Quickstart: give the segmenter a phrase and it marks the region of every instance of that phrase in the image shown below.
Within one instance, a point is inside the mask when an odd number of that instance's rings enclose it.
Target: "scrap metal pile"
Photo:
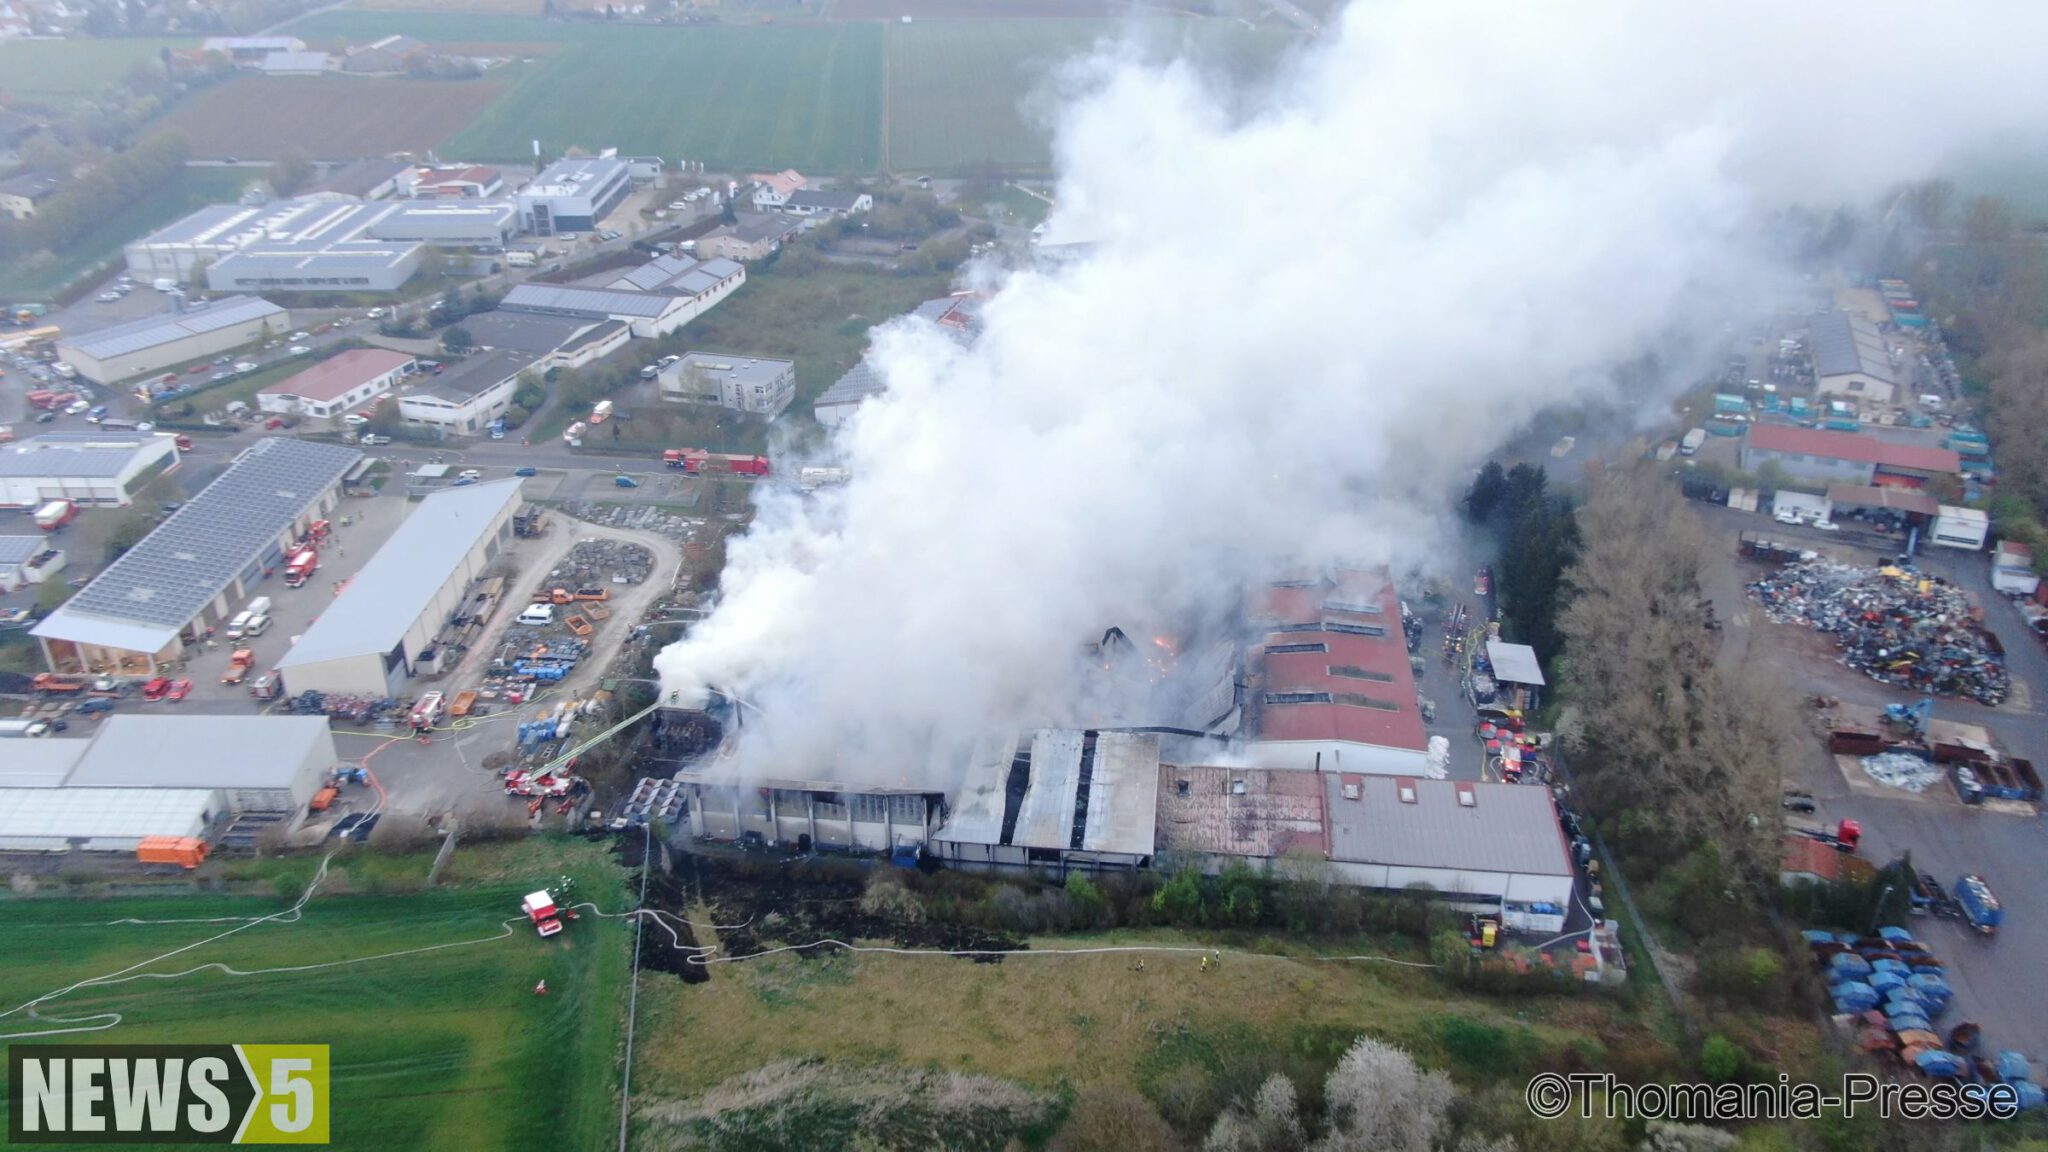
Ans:
[[[1793,564],[1748,585],[1748,591],[1773,621],[1797,623],[1834,636],[1843,651],[1842,662],[1876,680],[1917,691],[1969,698],[1994,707],[2005,699],[2010,681],[1998,641],[1978,625],[1976,614],[1961,590],[1945,581],[1902,568],[1862,568],[1817,559]]]
[[[1920,794],[1943,779],[1943,772],[1928,760],[1913,754],[1901,752],[1888,752],[1863,758],[1861,762],[1864,772],[1879,784]]]
[[[301,714],[324,714],[336,720],[344,720],[360,726],[368,726],[374,721],[380,729],[393,729],[412,706],[409,700],[325,693],[309,690],[286,701],[285,711]]]

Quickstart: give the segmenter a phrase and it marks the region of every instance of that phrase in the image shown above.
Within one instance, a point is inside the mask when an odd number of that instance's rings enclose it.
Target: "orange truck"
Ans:
[[[77,694],[82,692],[88,687],[88,681],[82,678],[46,672],[36,674],[32,681],[33,691],[44,694]]]
[[[150,836],[140,839],[137,850],[137,861],[146,864],[174,864],[187,869],[195,868],[206,859],[210,849],[205,840],[191,837]]]
[[[249,649],[235,649],[231,656],[229,664],[221,679],[222,684],[234,685],[242,683],[247,677],[252,667],[254,659],[253,651]]]

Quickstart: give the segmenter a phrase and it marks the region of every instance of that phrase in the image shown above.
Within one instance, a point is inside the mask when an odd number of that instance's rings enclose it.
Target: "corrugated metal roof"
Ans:
[[[187,836],[200,829],[208,816],[218,815],[222,800],[213,790],[139,787],[118,789],[22,788],[0,790],[0,846],[20,850],[57,849],[74,840],[125,841],[155,835]]]
[[[593,327],[593,320],[580,316],[560,316],[495,310],[466,317],[460,324],[479,347],[517,351],[539,356],[551,353],[568,344],[580,333]]]
[[[302,767],[309,762],[330,766],[338,762],[332,734],[325,716],[176,715],[136,715],[115,713],[103,722],[67,781],[67,788],[166,788],[289,789],[297,784]]]
[[[1553,876],[1571,876],[1571,866],[1549,790],[1539,786],[1354,774],[1324,773],[1326,803],[1333,860],[1388,865]],[[1469,791],[1475,801],[1470,807],[1460,804],[1460,792]],[[1412,789],[1414,802],[1402,802],[1401,790]],[[1357,798],[1344,795],[1349,788]]]
[[[0,789],[56,787],[62,784],[85,753],[90,741],[84,738],[46,737],[9,740],[5,756],[0,758]]]
[[[961,785],[953,801],[946,824],[935,835],[936,839],[965,843],[994,845],[999,843],[1005,811],[1008,774],[1020,742],[1020,735],[1013,733],[1005,736],[983,736],[977,740]]]
[[[1839,311],[1816,314],[1809,323],[1812,354],[1816,375],[1821,378],[1860,373],[1888,383],[1898,383],[1898,378],[1885,352],[1882,337],[1869,322]]]
[[[0,447],[0,476],[32,478],[114,478],[145,452],[164,452],[171,440],[168,436],[118,432],[50,433]]]
[[[472,356],[450,365],[442,375],[424,377],[415,386],[412,396],[432,396],[457,405],[465,403],[476,396],[487,392],[535,364],[533,354],[511,349],[500,349]]]
[[[1753,450],[1803,455],[1941,474],[1955,474],[1961,470],[1961,458],[1955,452],[1940,448],[1896,443],[1861,434],[1761,423],[1749,425],[1746,445]]]
[[[520,501],[522,482],[516,478],[440,491],[424,499],[277,665],[281,669],[369,654],[389,653],[431,605],[459,561],[488,533],[499,514]]]
[[[1489,639],[1486,643],[1487,658],[1493,667],[1496,679],[1506,682],[1525,685],[1543,686],[1545,682],[1536,655],[1530,646]]]
[[[19,565],[48,548],[47,537],[40,535],[10,535],[0,537],[0,565]]]
[[[159,633],[173,633],[189,621],[363,457],[355,449],[288,438],[260,439],[239,461],[119,559],[34,630],[35,636],[112,643],[81,633],[88,628],[125,625]],[[160,644],[135,649],[154,651],[170,639],[166,634]]]
[[[525,310],[610,317],[626,316],[657,318],[676,305],[678,299],[666,295],[605,289],[580,288],[530,283],[524,283],[513,288],[501,301],[500,308],[515,311]]]
[[[1083,850],[1148,856],[1154,851],[1154,833],[1157,810],[1159,747],[1156,737],[1139,733],[1103,732],[1098,735],[1089,785],[1088,802],[1082,846]]]
[[[1272,633],[1254,655],[1248,726],[1258,741],[1329,740],[1419,751],[1426,749],[1427,737],[1417,704],[1412,671],[1401,630],[1397,592],[1386,572],[1340,568],[1259,588],[1251,620]]]
[[[1029,783],[1020,808],[1011,843],[1021,847],[1065,850],[1070,846],[1072,826],[1079,789],[1083,733],[1077,730],[1042,729],[1032,733]]]
[[[236,295],[222,298],[180,313],[171,313],[117,325],[60,341],[60,350],[75,350],[101,360],[150,348],[192,336],[262,319],[286,316],[285,310],[260,298]]]

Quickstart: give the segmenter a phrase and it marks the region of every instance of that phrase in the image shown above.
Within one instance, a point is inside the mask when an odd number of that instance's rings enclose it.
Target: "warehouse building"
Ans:
[[[10,593],[50,578],[62,570],[65,562],[64,552],[50,547],[47,537],[40,535],[0,535],[0,593]]]
[[[631,191],[631,175],[628,163],[615,157],[563,158],[543,170],[516,195],[521,230],[542,236],[592,231]]]
[[[1752,424],[1747,430],[1740,456],[1742,470],[1752,473],[1771,463],[1794,479],[1823,484],[1873,485],[1921,488],[1935,476],[1960,474],[1961,456],[1948,449],[1898,443],[1866,435],[1772,424]]]
[[[516,210],[504,200],[454,204],[435,201],[375,201],[325,193],[252,205],[232,204],[207,206],[124,247],[127,269],[139,278],[191,279],[204,264],[208,286],[218,290],[274,287],[298,290],[390,291],[404,285],[424,259],[423,245],[451,248],[502,244],[510,238]]]
[[[149,716],[115,714],[107,718],[91,737],[15,741],[0,775],[0,852],[133,852],[146,836],[211,838],[238,815],[296,818],[340,761],[325,717]]]
[[[864,192],[801,189],[791,193],[783,203],[782,210],[790,215],[810,216],[854,215],[868,211],[874,206],[872,196]]]
[[[276,666],[290,690],[382,697],[404,695],[403,684],[412,675],[437,670],[426,658],[444,624],[462,611],[470,587],[513,540],[513,519],[523,504],[519,479],[440,490],[425,498]]]
[[[351,409],[389,391],[418,368],[412,355],[383,349],[352,349],[338,354],[258,392],[256,397],[259,409],[268,413],[324,418],[341,416]]]
[[[864,358],[822,393],[813,401],[813,414],[818,423],[827,427],[835,427],[849,419],[859,406],[868,400],[887,393],[887,382],[868,359]]]
[[[1248,760],[1266,767],[1421,776],[1428,773],[1428,743],[1401,625],[1395,587],[1384,571],[1342,570],[1281,580],[1253,591],[1250,622],[1266,634],[1248,655],[1250,682],[1245,696],[1243,732]]]
[[[1160,757],[1157,736],[1105,730],[1045,729],[978,742],[953,810],[926,847],[939,859],[957,866],[993,868],[1132,869],[1148,864],[1154,851]],[[1015,786],[1020,772],[1025,779],[1021,791]]]
[[[219,477],[33,629],[49,667],[56,671],[154,674],[162,662],[181,659],[186,644],[202,641],[207,628],[227,621],[263,580],[284,568],[287,550],[315,520],[325,518],[336,504],[341,480],[363,457],[353,449],[288,438],[258,440]]]
[[[502,311],[594,320],[614,319],[629,325],[635,337],[653,338],[669,334],[703,311],[703,307],[695,297],[656,293],[554,285],[529,282],[514,286],[499,303]]]
[[[520,352],[500,350],[474,355],[451,365],[441,375],[421,377],[413,389],[399,398],[399,414],[406,423],[436,429],[443,435],[477,434],[510,408],[520,374],[535,366],[533,356]]]
[[[693,837],[722,841],[751,841],[787,846],[800,852],[821,851],[891,852],[925,843],[944,814],[943,794],[915,788],[783,779],[751,779],[743,785],[715,778],[699,770],[686,770],[676,775],[688,799],[688,829]]]
[[[494,310],[465,317],[460,326],[469,333],[476,348],[520,352],[534,358],[533,371],[544,372],[561,367],[578,368],[588,365],[623,347],[633,337],[630,326],[618,320],[603,320]]]
[[[1574,874],[1567,842],[1549,789],[1541,786],[1396,777],[1354,773],[1323,773],[1330,860],[1337,875],[1365,887],[1396,891],[1426,888],[1459,907],[1481,912],[1500,911],[1510,930],[1561,931],[1574,888]]]
[[[372,222],[368,230],[378,238],[388,240],[413,240],[437,247],[502,247],[511,240],[516,231],[517,211],[511,202],[503,200],[433,200],[398,205]]]
[[[386,157],[372,157],[360,159],[336,166],[298,193],[299,197],[341,200],[355,199],[376,200],[391,196],[397,190],[399,179],[414,170],[408,162]]]
[[[140,375],[179,368],[192,361],[209,358],[290,331],[290,313],[262,299],[239,295],[223,297],[204,304],[60,339],[57,346],[60,359],[72,365],[87,380],[109,386]]]
[[[504,187],[501,173],[495,168],[473,165],[458,168],[414,169],[399,181],[402,194],[415,198],[432,199],[481,199],[499,196]]]
[[[1872,321],[1839,310],[1816,314],[1810,322],[1810,345],[1816,378],[1815,391],[1823,397],[1833,396],[1878,406],[1889,406],[1897,403],[1902,374],[1881,333]]]
[[[0,446],[0,507],[31,509],[53,500],[68,499],[83,505],[129,506],[137,492],[157,476],[175,467],[180,460],[172,436],[108,431],[50,433]]]
[[[55,197],[70,180],[63,174],[28,171],[0,179],[0,211],[19,221],[34,218],[41,204]]]
[[[699,238],[697,251],[706,257],[751,262],[761,260],[779,251],[785,242],[809,226],[802,219],[788,217],[778,213],[742,214],[733,224],[721,226]]]
[[[677,362],[661,369],[658,376],[659,394],[664,401],[711,404],[772,419],[782,413],[795,398],[795,365],[793,361],[689,351]]]

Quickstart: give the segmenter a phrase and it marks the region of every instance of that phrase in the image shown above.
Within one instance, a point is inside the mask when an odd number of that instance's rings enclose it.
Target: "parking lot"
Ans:
[[[1995,938],[1980,936],[1961,921],[1917,918],[1911,925],[1945,962],[1957,998],[1943,1024],[1974,1019],[1985,1026],[1987,1048],[2048,1052],[2048,1005],[2036,993],[2040,957],[2048,946],[2048,903],[2039,883],[2044,848],[2048,847],[2035,806],[2008,801],[1966,807],[1946,781],[1918,794],[1882,787],[1864,776],[1854,760],[1828,754],[1818,715],[1808,706],[1814,733],[1797,762],[1784,765],[1785,785],[1812,793],[1818,808],[1811,818],[1831,827],[1845,817],[1862,823],[1861,856],[1880,865],[1910,852],[1916,869],[1932,873],[1948,886],[1964,873],[1983,874],[2006,907],[2006,921]],[[1791,624],[1772,623],[1742,588],[1767,568],[1734,555],[1738,532],[1765,528],[1843,561],[1875,564],[1891,552],[1813,530],[1772,524],[1767,517],[1698,504],[1720,556],[1710,553],[1703,592],[1721,608],[1724,663],[1781,678],[1802,700],[1831,695],[1850,707],[1881,710],[1886,704],[1916,702],[1913,694],[1867,678],[1840,664],[1831,638]],[[2048,658],[2011,604],[1990,590],[1985,555],[1934,549],[1915,560],[1921,571],[1948,579],[1970,593],[1985,610],[1985,626],[2004,643],[2013,688],[2005,702],[1994,708],[1959,699],[1937,699],[1934,719],[1980,725],[2011,755],[2048,763],[2048,717],[2039,706],[2048,691]]]

